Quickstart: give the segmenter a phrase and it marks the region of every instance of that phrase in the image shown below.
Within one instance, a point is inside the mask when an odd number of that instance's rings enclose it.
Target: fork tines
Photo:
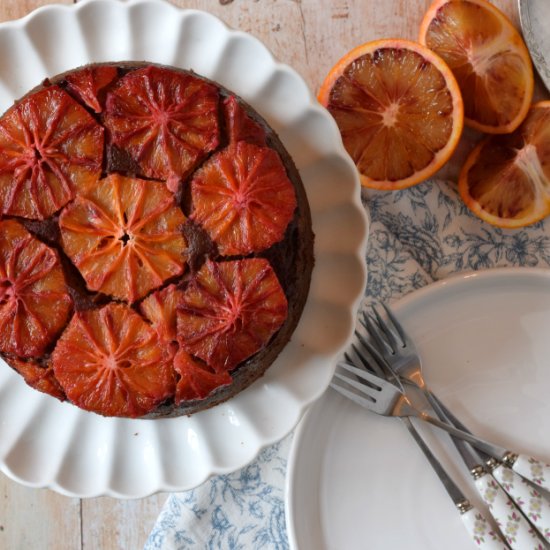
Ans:
[[[382,389],[380,383],[380,379],[376,376],[364,370],[346,362],[339,362],[335,373],[330,385],[336,390],[343,395],[363,406],[368,407],[377,401],[377,395]]]

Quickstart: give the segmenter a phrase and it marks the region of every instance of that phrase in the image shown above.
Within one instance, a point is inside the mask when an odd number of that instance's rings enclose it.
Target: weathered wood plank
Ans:
[[[5,550],[44,549],[58,549],[77,550],[81,548],[80,500],[62,496],[48,490],[41,490],[24,487],[10,480],[5,475],[0,475],[0,549]]]
[[[104,550],[137,549],[142,548],[152,528],[167,497],[167,494],[158,494],[147,498],[134,500],[120,500],[104,497],[82,500],[82,550]]]

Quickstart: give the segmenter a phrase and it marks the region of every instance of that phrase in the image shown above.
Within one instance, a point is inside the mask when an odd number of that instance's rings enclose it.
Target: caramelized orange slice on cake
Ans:
[[[103,155],[103,129],[82,106],[57,86],[51,86],[28,96],[5,114],[0,120],[0,213],[34,219],[44,219],[57,211],[73,198],[76,190],[85,190],[100,177]]]
[[[146,414],[174,394],[174,379],[170,361],[159,347],[155,331],[129,306],[111,303],[100,309],[77,312],[59,340],[52,355],[54,372],[69,400],[81,408],[105,415],[134,417]]]
[[[14,357],[9,357],[9,363],[24,379],[27,384],[40,392],[48,394],[62,401],[66,400],[65,392],[57,380],[54,373],[53,368],[50,361],[46,366],[41,366],[38,362],[31,359],[25,361]]]
[[[193,278],[184,292],[182,301],[178,309],[177,334],[180,345],[183,350],[202,359],[217,373],[230,370],[265,346],[272,336],[281,326],[287,317],[288,307],[287,300],[275,273],[266,259],[255,258],[224,262],[208,261]]]
[[[113,82],[118,73],[116,67],[105,65],[106,66],[87,67],[78,71],[74,72],[66,76],[67,90],[74,95],[81,101],[96,113],[100,113],[102,109],[99,99],[100,92]]]
[[[43,355],[66,324],[72,308],[72,300],[69,295],[57,253],[34,237],[18,222],[11,220],[0,221],[0,351],[22,357],[35,357]]]
[[[487,0],[435,0],[422,21],[419,40],[442,57],[452,70],[458,82],[464,102],[465,122],[470,126],[486,133],[508,133],[516,129],[525,117],[532,100],[534,85],[533,69],[527,49],[519,33],[507,17]]]
[[[241,141],[212,156],[195,174],[191,182],[193,210],[190,217],[206,230],[222,255],[243,255],[264,250],[282,239],[287,226],[292,218],[297,204],[295,193],[280,157],[274,150]]]
[[[165,280],[183,273],[186,243],[180,229],[186,220],[181,210],[175,204],[173,196],[163,183],[125,177],[114,174],[102,180],[85,196],[79,196],[63,210],[59,220],[63,248],[82,274],[90,290],[97,291],[131,302],[141,298],[153,288],[161,286]]]
[[[142,301],[139,308],[144,317],[149,321],[152,327],[158,335],[159,343],[165,348],[168,355],[173,358],[178,349],[177,336],[177,307],[183,297],[183,292],[177,288],[174,283],[161,290],[155,291]]]
[[[443,60],[426,47],[406,40],[390,39],[366,43],[349,52],[331,70],[320,89],[319,100],[329,111],[335,119],[343,139],[344,146],[356,164],[364,186],[378,189],[391,190],[401,189],[417,184],[431,176],[450,158],[458,143],[463,127],[463,104],[456,80]]]
[[[466,205],[480,218],[498,227],[515,228],[526,226],[542,219],[550,214],[550,101],[544,101],[533,106],[521,126],[511,134],[491,136],[484,140],[471,152],[461,172],[459,180],[459,192]]]
[[[112,144],[129,155],[142,171],[143,175],[157,179],[169,180],[169,186],[173,189],[173,182],[186,176],[199,160],[216,148],[219,142],[218,107],[218,92],[216,87],[192,75],[153,66],[131,72],[121,79],[107,97],[104,118],[105,126],[110,132]]]
[[[266,133],[263,127],[256,121],[251,118],[245,111],[234,96],[229,96],[223,102],[223,109],[225,124],[229,142],[233,144],[239,141],[245,141],[260,146],[266,146]]]
[[[201,361],[192,357],[187,353],[180,349],[175,356],[173,365],[178,377],[174,399],[176,406],[186,401],[206,398],[217,388],[232,383],[232,376],[226,371],[217,372]]]

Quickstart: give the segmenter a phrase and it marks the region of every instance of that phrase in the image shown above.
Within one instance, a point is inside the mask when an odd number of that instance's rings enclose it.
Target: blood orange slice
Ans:
[[[425,47],[410,41],[389,39],[366,43],[349,52],[333,67],[320,89],[319,100],[335,118],[341,133],[345,147],[357,166],[363,186],[389,190],[401,189],[417,184],[434,174],[449,158],[457,146],[463,128],[463,104],[456,80],[441,58]]]
[[[5,353],[26,357],[41,356],[63,328],[68,319],[72,306],[72,301],[69,295],[57,253],[34,237],[15,220],[0,221],[0,350]]]
[[[508,133],[516,129],[525,117],[532,100],[534,84],[532,65],[527,49],[520,35],[506,16],[487,0],[435,0],[422,21],[419,40],[440,55],[447,63],[457,79],[463,97],[466,124],[486,133]]]
[[[184,292],[183,299],[178,309],[177,333],[180,345],[183,350],[202,359],[218,373],[232,369],[238,364],[261,349],[281,326],[287,317],[288,307],[285,295],[275,274],[267,260],[259,258],[254,258],[217,263],[209,260],[199,271]]]
[[[174,379],[170,362],[158,345],[156,333],[138,314],[129,307],[121,304],[110,304],[100,309],[77,312],[60,338],[52,355],[54,372],[69,399],[77,406],[103,415],[137,417],[150,412],[174,393]]]
[[[129,73],[121,79],[107,97],[104,119],[105,125],[110,132],[112,144],[129,154],[142,170],[143,175],[157,179],[171,180],[185,177],[200,159],[217,147],[219,140],[218,113],[218,92],[216,87],[192,75],[156,67],[146,67]]]
[[[76,190],[84,190],[97,180],[101,172],[103,153],[103,128],[95,122],[90,114],[65,92],[55,85],[26,97],[0,119],[0,208],[2,213],[33,219],[44,219],[57,211],[73,198]]]
[[[144,316],[148,319],[162,341],[167,342],[175,342],[177,339],[176,333],[177,325],[177,306],[182,299],[183,293],[174,283],[161,290],[151,293],[140,305],[140,310]]]
[[[37,390],[50,395],[62,401],[66,400],[65,392],[55,377],[54,372],[50,362],[47,366],[40,366],[36,361],[30,360],[24,361],[17,358],[9,358],[9,363],[24,379],[28,385]]]
[[[193,358],[183,350],[179,350],[174,359],[174,368],[179,377],[176,387],[175,398],[175,404],[179,405],[183,402],[198,399],[204,399],[213,392],[216,388],[232,383],[232,376],[227,371],[216,372],[201,361]]]
[[[236,143],[239,141],[245,141],[260,146],[266,146],[266,134],[264,128],[250,117],[239,103],[233,95],[224,100],[223,105],[224,114],[226,129],[228,135],[229,143]]]
[[[287,176],[285,168],[279,156],[274,150],[241,141],[212,156],[195,174],[191,182],[191,189],[193,208],[191,218],[202,226],[216,243],[219,251],[223,255],[242,255],[262,251],[283,238],[286,228],[292,217],[297,204],[293,186]]]
[[[89,288],[131,302],[143,297],[150,290],[163,284],[166,279],[183,273],[184,265],[183,254],[187,244],[180,230],[186,219],[181,211],[175,204],[173,196],[163,183],[125,177],[114,174],[102,180],[85,196],[80,196],[62,211],[59,222],[63,248],[82,274]]]
[[[550,214],[550,100],[534,104],[521,126],[509,135],[491,136],[481,142],[471,153],[462,169],[459,180],[459,192],[465,203],[477,216],[494,225],[506,228],[522,227],[536,222]]]
[[[96,113],[99,113],[103,110],[99,100],[99,93],[106,88],[117,76],[118,72],[115,66],[104,66],[88,67],[72,73],[66,76],[67,90],[73,94]]]

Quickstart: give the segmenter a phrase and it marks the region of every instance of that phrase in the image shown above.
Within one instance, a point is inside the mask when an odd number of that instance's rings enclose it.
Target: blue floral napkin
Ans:
[[[363,200],[371,215],[371,227],[367,256],[369,279],[366,291],[366,302],[372,298],[389,302],[429,283],[457,272],[504,266],[535,266],[546,267],[550,265],[550,221],[540,222],[528,228],[519,230],[504,230],[493,227],[470,214],[460,199],[453,184],[440,181],[430,181],[412,188],[397,192],[364,194]],[[241,550],[283,550],[289,548],[284,519],[284,483],[287,460],[292,434],[280,442],[262,451],[255,461],[237,472],[212,478],[196,489],[187,492],[172,494],[168,499],[143,550],[221,549]]]

